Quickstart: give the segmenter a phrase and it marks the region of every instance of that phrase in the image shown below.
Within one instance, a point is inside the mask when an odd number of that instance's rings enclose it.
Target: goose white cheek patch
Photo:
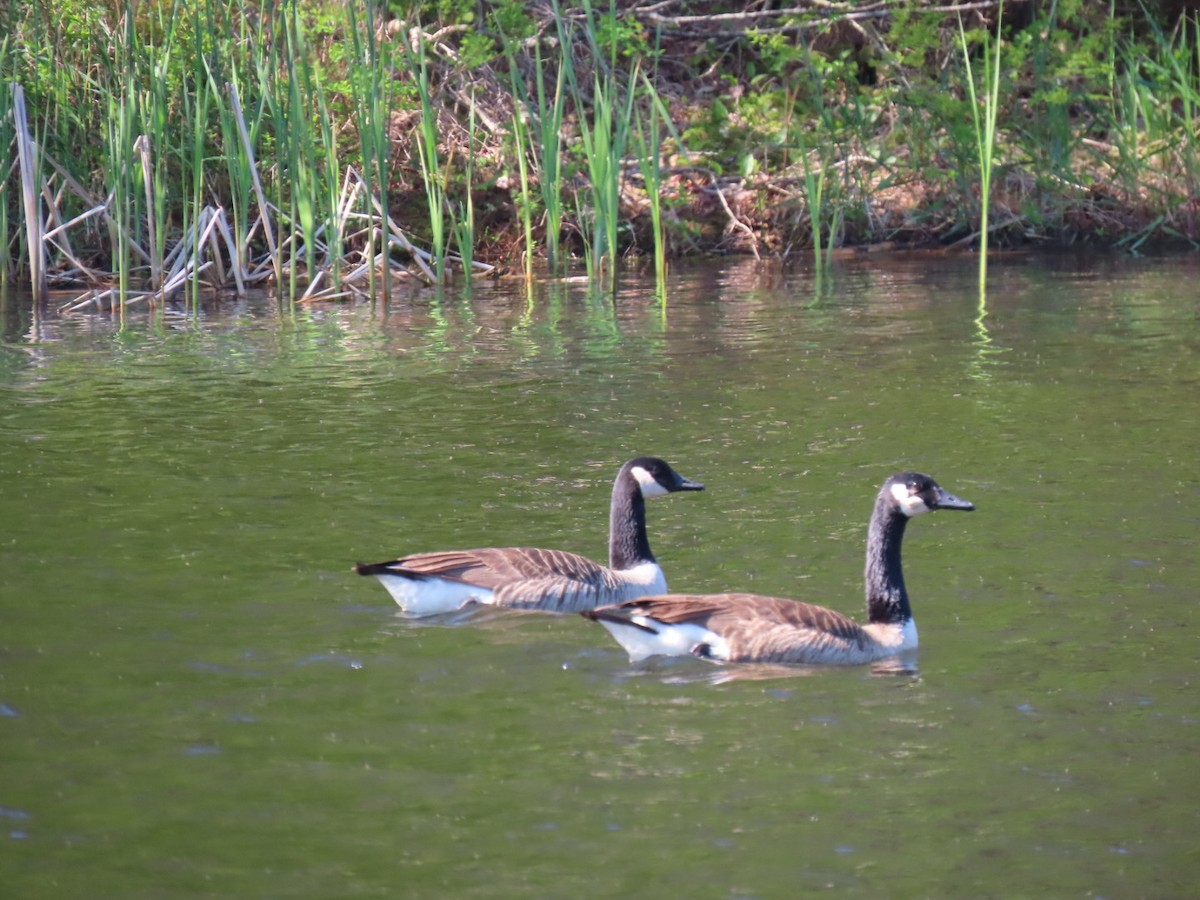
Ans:
[[[662,485],[657,482],[652,474],[644,468],[640,466],[635,466],[630,471],[639,484],[642,495],[647,498],[662,496],[669,492]]]
[[[911,517],[929,512],[929,508],[919,494],[910,494],[905,484],[894,484],[891,491],[901,510],[906,516]]]

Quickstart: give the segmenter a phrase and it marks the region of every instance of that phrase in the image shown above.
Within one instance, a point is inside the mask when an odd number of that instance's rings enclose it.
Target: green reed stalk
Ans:
[[[806,197],[809,209],[814,264],[819,278],[827,265],[831,264],[837,229],[838,215],[831,211],[827,231],[824,221],[827,206],[831,205],[825,195],[828,174],[836,158],[835,136],[845,127],[846,105],[832,103],[828,97],[821,73],[822,68],[807,42],[803,47],[804,71],[808,74],[809,90],[817,106],[817,126],[811,129],[817,136],[812,144],[804,137],[809,126],[805,121],[793,121],[788,127],[794,134],[803,168]]]
[[[595,243],[585,234],[582,246],[585,269],[589,283],[595,283],[599,275]],[[575,208],[575,219],[582,233],[583,226],[589,219],[590,211],[585,205],[584,192],[576,191],[572,197]]]
[[[190,123],[190,134],[185,134],[181,157],[184,176],[190,175],[190,200],[183,202],[183,230],[185,234],[192,233],[195,238],[191,245],[191,271],[196,274],[200,270],[203,248],[199,239],[199,218],[203,203],[207,153],[207,142],[210,100],[207,72],[200,52],[191,53],[192,64],[189,84],[185,83],[180,92],[180,106],[185,123]],[[194,276],[190,279],[191,299],[194,310],[199,311],[200,281]],[[193,33],[199,35],[202,21],[199,10],[194,9],[191,17]]]
[[[122,93],[109,93],[107,97],[108,108],[106,140],[110,232],[112,236],[112,269],[118,276],[118,299],[123,313],[130,287],[131,247],[130,228],[135,226],[136,216],[131,207],[137,203],[130,172],[130,162],[133,158],[136,129],[136,98],[133,94],[135,87],[132,78],[127,78]]]
[[[983,43],[983,81],[987,92],[984,97],[984,110],[981,118],[974,77],[970,60],[970,51],[960,15],[958,22],[971,110],[973,119],[980,172],[980,210],[979,277],[981,296],[986,285],[987,253],[989,230],[989,203],[994,161],[996,126],[999,104],[1000,56],[1002,45],[1000,29],[1002,23],[1003,5],[1002,1],[998,8],[993,58],[990,54],[992,50],[991,38],[985,35]]]
[[[303,267],[308,279],[315,277],[318,222],[322,194],[313,125],[310,71],[311,65],[296,7],[292,4],[284,14],[284,50],[282,62],[277,63],[272,53],[260,67],[260,90],[272,116],[276,146],[280,162],[275,180],[279,209],[289,209],[288,219],[292,232],[289,240],[288,297],[297,298],[300,257],[303,253]],[[283,85],[274,84],[274,74],[281,67],[285,77]]]
[[[238,127],[219,80],[220,72],[214,68],[216,60],[211,63],[206,56],[203,60],[208,87],[207,94],[214,105],[221,135],[220,156],[224,163],[228,189],[227,197],[233,249],[229,263],[236,271],[235,279],[240,287],[249,270],[250,257],[249,236],[249,215],[252,187],[250,171],[238,134]],[[229,72],[228,77],[237,78],[237,72]]]
[[[1195,13],[1191,21],[1191,44],[1190,53],[1187,44],[1189,32],[1187,18],[1183,21],[1181,38],[1183,46],[1179,57],[1173,59],[1180,104],[1180,118],[1183,124],[1181,131],[1184,142],[1182,152],[1186,173],[1186,188],[1189,196],[1197,196],[1200,192],[1200,135],[1195,125],[1200,119],[1200,13]]]
[[[454,220],[454,235],[464,273],[468,287],[472,281],[473,254],[475,235],[473,196],[474,180],[474,149],[477,143],[475,97],[472,92],[468,118],[468,138],[467,155],[464,169],[465,197]]]
[[[322,182],[325,192],[324,202],[327,213],[327,227],[324,238],[326,265],[331,269],[334,291],[341,291],[341,267],[344,243],[344,223],[339,212],[340,198],[338,149],[332,120],[328,109],[326,94],[322,81],[314,71],[312,93],[316,98],[320,137],[320,149],[324,174]]]
[[[30,132],[23,88],[18,84],[13,84],[11,101],[20,175],[22,207],[24,213],[27,249],[32,289],[35,302],[44,303],[48,295],[46,246],[44,241],[39,186],[41,179],[41,161]]]
[[[393,77],[391,57],[381,54],[374,27],[377,11],[374,1],[368,0],[365,13],[366,21],[360,23],[353,3],[346,4],[355,55],[350,67],[350,82],[356,109],[355,124],[360,141],[365,210],[369,220],[373,220],[377,209],[387,211],[388,164],[391,150],[387,132]],[[368,271],[368,289],[373,297],[376,291],[375,239],[381,240],[380,252],[384,265],[383,294],[385,301],[390,299],[391,281],[386,270],[389,245],[386,213],[381,213],[379,229],[369,228],[365,256],[371,264]]]
[[[518,209],[523,229],[525,250],[523,256],[526,281],[531,281],[534,251],[532,193],[530,187],[529,163],[527,154],[532,155],[534,148],[531,135],[527,126],[524,111],[527,106],[517,107],[517,98],[522,95],[523,90],[518,76],[514,56],[506,44],[506,50],[509,54],[509,72],[514,101],[514,111],[511,131],[518,170],[520,189]]]
[[[339,203],[338,149],[320,70],[298,18],[294,24],[297,67],[299,84],[293,97],[300,97],[298,112],[305,120],[302,161],[308,191],[301,199],[300,216],[309,282],[316,277],[318,263],[315,255],[324,235],[325,265],[331,269],[335,290],[340,288],[340,266],[342,255],[341,225],[335,219]],[[304,211],[304,204],[308,204],[309,211]]]
[[[428,208],[432,248],[435,259],[436,280],[439,284],[444,280],[447,227],[447,203],[444,177],[439,158],[437,113],[432,101],[424,35],[417,29],[416,47],[409,54],[410,67],[414,76],[421,108],[421,115],[416,134],[419,159]]]
[[[15,136],[13,125],[13,117],[15,113],[13,101],[13,90],[18,86],[7,81],[8,37],[0,39],[0,148],[8,148],[14,146]],[[7,238],[9,231],[9,201],[10,195],[8,166],[0,171],[0,295],[6,290],[15,273],[10,252],[10,243]],[[7,159],[7,149],[2,158]]]
[[[151,271],[150,283],[151,289],[160,290],[163,284],[163,262],[166,251],[168,192],[166,168],[166,150],[169,145],[168,104],[165,69],[169,66],[169,48],[166,56],[155,63],[151,85],[146,97],[143,115],[144,131],[142,135],[142,174],[146,199],[146,239]]]
[[[803,167],[805,187],[805,195],[808,201],[815,268],[819,276],[823,272],[825,263],[832,260],[833,238],[833,229],[830,229],[828,245],[828,260],[823,250],[822,237],[823,196],[826,177],[826,167],[819,153],[816,163],[816,172],[809,157],[810,155],[803,139],[799,137],[800,155]]]
[[[665,298],[666,260],[666,238],[662,213],[662,192],[663,184],[661,163],[662,155],[661,125],[663,121],[669,122],[668,114],[651,80],[642,73],[641,82],[649,99],[647,115],[650,121],[644,124],[641,114],[636,119],[637,156],[650,211],[653,234],[656,281],[660,294]]]
[[[545,232],[548,261],[552,269],[556,269],[561,261],[560,239],[564,215],[562,197],[562,132],[565,103],[564,79],[568,63],[564,61],[564,51],[561,44],[553,95],[547,94],[541,45],[535,47],[535,76],[538,113],[536,117],[539,153],[536,157],[538,181],[545,213]]]
[[[530,185],[529,160],[532,164],[540,195],[545,224],[546,252],[551,269],[556,269],[560,258],[560,240],[563,218],[562,187],[562,130],[565,101],[564,81],[568,62],[563,60],[561,48],[554,91],[551,96],[547,90],[545,72],[546,62],[543,58],[540,43],[534,47],[535,92],[532,98],[521,78],[513,42],[504,35],[504,45],[514,103],[513,134],[521,183],[521,215],[525,233],[527,277],[531,277],[533,253],[533,206]]]
[[[581,191],[574,192],[574,203],[578,228],[584,237],[584,254],[589,280],[594,277],[594,267],[599,261],[597,252],[600,242],[599,216],[595,195],[597,191],[592,162],[595,155],[591,129],[586,112],[586,105],[571,51],[574,40],[573,28],[561,13],[557,0],[552,0],[560,47],[562,48],[562,61],[569,89],[575,108],[587,169],[594,174],[588,189],[592,197],[590,208],[584,205]],[[595,53],[593,63],[598,66],[599,53]],[[594,26],[589,14],[588,27]],[[593,116],[598,115],[593,108]]]
[[[567,68],[567,76],[579,115],[580,137],[589,176],[588,194],[591,200],[591,240],[593,261],[601,275],[614,270],[618,243],[620,190],[623,160],[631,128],[633,91],[627,90],[622,105],[616,74],[617,42],[615,29],[608,29],[611,36],[607,50],[607,67],[596,37],[597,29],[591,0],[583,0],[586,19],[586,37],[593,52],[594,66],[590,117],[584,114],[585,100],[572,66]],[[570,46],[562,17],[557,16],[563,47]],[[610,0],[608,18],[615,23],[616,13],[614,0]],[[637,78],[636,66],[632,78]]]
[[[269,257],[274,273],[276,285],[282,287],[282,261],[278,246],[275,240],[270,206],[267,200],[259,172],[250,129],[241,105],[239,92],[236,84],[232,82],[226,84],[232,114],[236,125],[246,168],[249,174],[259,211],[259,220],[267,246]]]
[[[1177,30],[1178,42],[1168,36],[1151,20],[1155,41],[1151,55],[1142,64],[1157,91],[1146,87],[1147,103],[1143,104],[1143,121],[1147,134],[1147,141],[1160,161],[1160,172],[1168,177],[1163,206],[1173,209],[1196,195],[1200,172],[1200,137],[1197,133],[1197,119],[1200,114],[1200,13],[1194,19],[1184,15]]]

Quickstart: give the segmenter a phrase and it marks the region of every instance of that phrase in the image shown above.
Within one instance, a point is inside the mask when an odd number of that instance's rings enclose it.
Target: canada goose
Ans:
[[[355,573],[376,576],[407,615],[415,617],[452,612],[470,604],[490,604],[508,608],[562,612],[576,612],[667,590],[665,578],[651,551],[645,527],[645,499],[680,491],[703,491],[704,485],[684,478],[661,458],[641,456],[630,460],[621,467],[614,481],[610,513],[609,564],[607,568],[573,552],[517,547],[504,547],[422,553],[378,564],[356,564]]]
[[[882,659],[916,647],[919,641],[902,574],[901,542],[910,517],[940,509],[973,511],[974,505],[945,492],[931,477],[917,473],[899,473],[887,479],[878,494],[868,529],[865,572],[865,583],[869,622],[863,626],[841,613],[819,606],[792,600],[744,593],[648,596],[582,613],[605,626],[635,661],[658,655],[676,656],[691,655],[719,662],[762,662],[804,664],[857,664]]]

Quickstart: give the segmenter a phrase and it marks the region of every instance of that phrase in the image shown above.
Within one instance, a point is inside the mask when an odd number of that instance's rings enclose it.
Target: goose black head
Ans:
[[[911,472],[896,474],[887,480],[883,489],[893,500],[897,509],[908,518],[932,511],[946,509],[953,510],[970,511],[975,509],[974,503],[959,498],[941,488],[930,476],[919,473]]]
[[[703,484],[683,477],[661,458],[647,456],[634,458],[625,464],[625,470],[631,474],[639,486],[642,496],[647,498],[660,496],[677,491],[700,491],[705,489]]]

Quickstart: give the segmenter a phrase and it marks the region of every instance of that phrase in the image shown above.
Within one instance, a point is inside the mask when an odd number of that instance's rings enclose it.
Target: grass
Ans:
[[[412,2],[410,20],[387,19],[382,4],[116,0],[100,6],[67,0],[52,12],[43,4],[7,4],[0,17],[0,279],[82,308],[267,287],[292,300],[385,295],[398,283],[440,283],[457,276],[451,246],[467,272],[520,256],[526,278],[542,256],[553,272],[582,257],[597,283],[611,278],[625,254],[652,253],[660,281],[671,253],[788,250],[809,243],[820,266],[835,245],[889,241],[950,246],[978,235],[983,266],[989,242],[1089,243],[1139,252],[1160,239],[1200,242],[1200,26],[1194,16],[1170,19],[1156,7],[1121,19],[1114,8],[1050,3],[1022,25],[1001,23],[999,3],[974,6],[961,23],[905,5],[885,19],[855,19],[863,44],[848,44],[836,15],[762,10],[758,30],[730,23],[719,40],[695,40],[681,17],[703,8],[685,1],[647,16],[623,0],[544,13],[510,0],[486,0],[458,19],[438,19],[438,12],[469,5]],[[1008,87],[999,91],[1001,48]]]

